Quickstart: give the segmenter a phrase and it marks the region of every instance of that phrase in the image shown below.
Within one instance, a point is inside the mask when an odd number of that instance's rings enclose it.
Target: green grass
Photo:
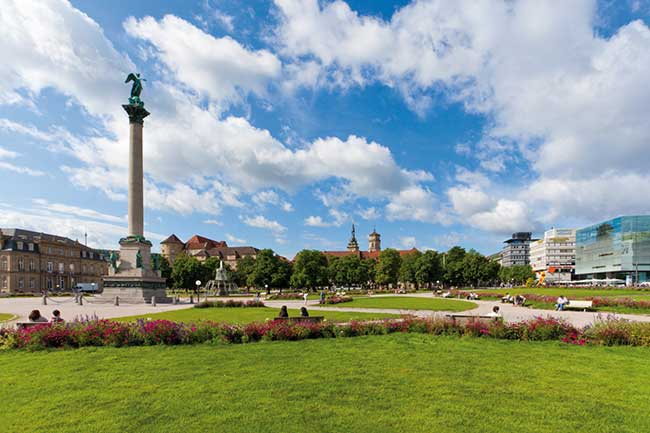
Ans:
[[[3,433],[52,431],[61,432],[243,432],[355,432],[360,433],[417,432],[614,432],[618,433],[650,431],[648,349],[623,347],[610,348],[569,346],[554,342],[532,343],[432,336],[417,334],[394,334],[389,336],[265,343],[247,345],[107,348],[28,353],[18,351],[0,352],[0,398],[3,403],[0,429]]]
[[[467,301],[436,298],[409,297],[403,296],[388,296],[384,297],[362,297],[356,298],[351,302],[332,305],[326,307],[352,308],[367,308],[390,309],[425,310],[442,311],[463,311],[472,309],[477,307],[477,304]]]
[[[0,313],[0,322],[6,321],[14,317],[14,315],[13,314],[5,313]]]
[[[152,314],[125,317],[113,319],[119,321],[132,321],[140,318],[163,319],[175,321],[188,322],[203,320],[208,320],[235,323],[248,323],[256,321],[264,321],[278,316],[279,308],[265,308],[191,308]],[[399,317],[398,315],[377,313],[361,313],[311,310],[309,315],[316,316],[323,316],[328,320],[346,322],[352,320],[365,320],[395,317]],[[289,316],[300,316],[299,310],[295,310],[289,309]]]

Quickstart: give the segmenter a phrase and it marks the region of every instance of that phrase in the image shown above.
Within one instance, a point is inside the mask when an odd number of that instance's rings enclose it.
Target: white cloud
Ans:
[[[505,172],[509,166],[533,169],[532,185],[477,185],[476,175],[469,188],[452,188],[448,194],[456,211],[471,216],[470,222],[485,229],[498,229],[497,219],[504,218],[502,229],[535,225],[535,220],[548,220],[547,209],[557,218],[562,212],[585,218],[608,212],[650,211],[650,204],[603,195],[614,190],[608,185],[638,184],[650,164],[650,154],[645,150],[650,132],[650,88],[646,84],[650,61],[650,28],[641,21],[631,21],[606,38],[594,28],[599,4],[594,0],[565,1],[560,9],[555,3],[530,0],[485,2],[428,0],[414,1],[393,14],[389,21],[358,14],[342,1],[331,2],[276,0],[282,21],[275,36],[293,77],[304,67],[307,86],[351,86],[379,82],[399,90],[410,107],[420,114],[431,105],[431,94],[463,103],[468,112],[485,115],[489,119],[483,136],[474,146],[463,144],[456,147],[460,154],[476,157],[481,168],[489,174]],[[531,189],[545,196],[561,193],[565,210],[547,203],[543,206],[529,202],[524,193]],[[409,206],[391,205],[392,215]],[[608,186],[601,173],[607,172]],[[555,189],[541,191],[541,185]],[[571,194],[576,204],[572,209]]]
[[[84,218],[84,215],[73,216],[73,214],[66,215],[61,212],[54,212],[50,209],[38,208],[17,208],[13,206],[0,205],[0,227],[9,228],[21,228],[58,235],[80,240],[84,240],[84,233],[88,234],[88,245],[95,248],[115,249],[119,239],[127,233],[127,226]],[[161,241],[166,237],[157,233],[146,231],[145,236],[149,239],[155,241]],[[93,210],[87,210],[92,214]]]
[[[399,237],[400,246],[405,249],[408,249],[413,248],[417,245],[416,237],[412,236],[401,236],[403,237]]]
[[[217,220],[213,219],[208,219],[203,221],[204,224],[214,225],[221,226],[223,225],[223,223]]]
[[[385,209],[386,216],[389,221],[398,220],[411,220],[423,222],[445,224],[449,222],[447,217],[443,212],[439,210],[438,201],[434,193],[426,189],[419,187],[410,187],[399,192],[387,205]]]
[[[365,209],[360,209],[357,211],[357,215],[361,216],[363,219],[368,220],[374,220],[379,219],[381,215],[380,211],[378,211],[378,209],[374,207],[369,207]]]
[[[67,215],[108,222],[117,223],[125,223],[128,218],[102,213],[93,209],[89,209],[76,206],[59,203],[52,203],[44,199],[37,198],[31,200],[36,209],[43,211],[49,211],[53,215],[67,214]]]
[[[260,215],[253,217],[246,216],[242,220],[245,224],[252,227],[264,229],[269,231],[276,235],[282,235],[287,232],[287,228],[278,222],[273,220],[270,220],[263,216]]]
[[[310,216],[305,219],[303,223],[307,226],[316,227],[329,227],[334,226],[338,227],[348,220],[349,216],[347,213],[334,208],[329,209],[329,214],[332,218],[331,222],[323,220],[321,216]]]
[[[244,239],[238,238],[235,236],[231,234],[226,234],[226,238],[228,242],[236,244],[245,244],[247,241]]]
[[[205,32],[186,21],[173,15],[167,15],[158,21],[151,17],[146,17],[139,20],[133,17],[128,18],[124,23],[125,30],[132,36],[149,42],[157,58],[167,66],[177,80],[186,84],[197,91],[216,100],[237,100],[241,91],[250,91],[260,94],[265,94],[265,87],[269,80],[278,76],[281,69],[281,63],[276,56],[266,50],[250,51],[229,36],[217,38]]]
[[[0,159],[8,159],[15,158],[19,155],[17,152],[11,151],[2,147],[0,147]]]
[[[39,170],[35,170],[25,167],[20,166],[6,161],[2,161],[2,159],[12,159],[17,158],[20,154],[16,152],[0,147],[0,169],[3,169],[16,172],[22,174],[26,174],[32,176],[43,176],[45,173]]]
[[[291,212],[294,210],[292,205],[288,202],[283,200],[275,191],[271,190],[264,190],[260,191],[252,196],[252,201],[257,205],[262,208],[263,208],[269,205],[273,206],[277,206],[286,212]]]

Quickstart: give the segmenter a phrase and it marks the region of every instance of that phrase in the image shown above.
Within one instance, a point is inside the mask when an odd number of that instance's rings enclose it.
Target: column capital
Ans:
[[[129,117],[129,123],[138,123],[142,125],[144,118],[151,114],[141,105],[139,104],[124,104],[122,106],[127,113]]]

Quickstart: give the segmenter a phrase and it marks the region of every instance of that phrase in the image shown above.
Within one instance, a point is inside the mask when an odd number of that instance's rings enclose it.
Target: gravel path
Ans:
[[[72,297],[48,298],[48,305],[42,305],[42,298],[6,298],[0,299],[0,312],[17,315],[17,319],[10,322],[4,322],[5,327],[13,322],[26,320],[30,311],[37,308],[43,316],[50,318],[53,310],[60,309],[64,320],[71,320],[78,316],[91,316],[95,315],[100,318],[111,318],[169,311],[190,308],[194,305],[187,302],[176,305],[168,304],[159,304],[155,307],[148,304],[124,304],[118,305],[93,303],[92,298],[85,298],[83,307],[75,304]],[[492,301],[471,301],[477,304],[477,308],[456,314],[487,315],[495,305],[499,305],[505,320],[511,322],[525,320],[540,316],[548,316],[565,319],[577,326],[584,326],[592,323],[599,317],[606,317],[608,313],[601,313],[570,311],[560,312],[556,311],[517,307],[510,304],[502,304]],[[318,301],[310,300],[307,304],[309,311],[371,312],[395,314],[411,314],[421,317],[444,316],[455,312],[417,310],[383,309],[375,309],[347,307],[323,307],[318,305]],[[291,309],[298,309],[304,305],[304,301],[294,300],[264,301],[267,306],[279,309],[284,305]],[[616,314],[617,317],[635,321],[650,322],[650,315]],[[420,293],[403,295],[377,295],[373,297],[392,296],[419,297],[432,298],[431,293]],[[228,298],[231,299],[252,300],[248,298]]]

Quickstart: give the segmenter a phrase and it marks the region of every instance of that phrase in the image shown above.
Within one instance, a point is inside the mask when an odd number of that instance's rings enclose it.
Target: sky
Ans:
[[[289,258],[303,248],[327,250],[345,249],[353,222],[362,248],[374,227],[382,235],[382,247],[446,250],[455,244],[487,254],[496,252],[513,231],[531,231],[538,235],[550,227],[582,227],[619,215],[649,213],[650,155],[650,0],[572,0],[415,1],[219,0],[178,1],[4,0],[0,16],[0,227],[21,227],[83,240],[87,232],[89,246],[114,249],[126,232],[128,153],[128,117],[120,106],[128,102],[130,85],[123,83],[129,72],[140,72],[146,80],[141,97],[151,114],[144,123],[145,235],[156,245],[173,232],[185,241],[195,233],[233,244],[269,248]]]

